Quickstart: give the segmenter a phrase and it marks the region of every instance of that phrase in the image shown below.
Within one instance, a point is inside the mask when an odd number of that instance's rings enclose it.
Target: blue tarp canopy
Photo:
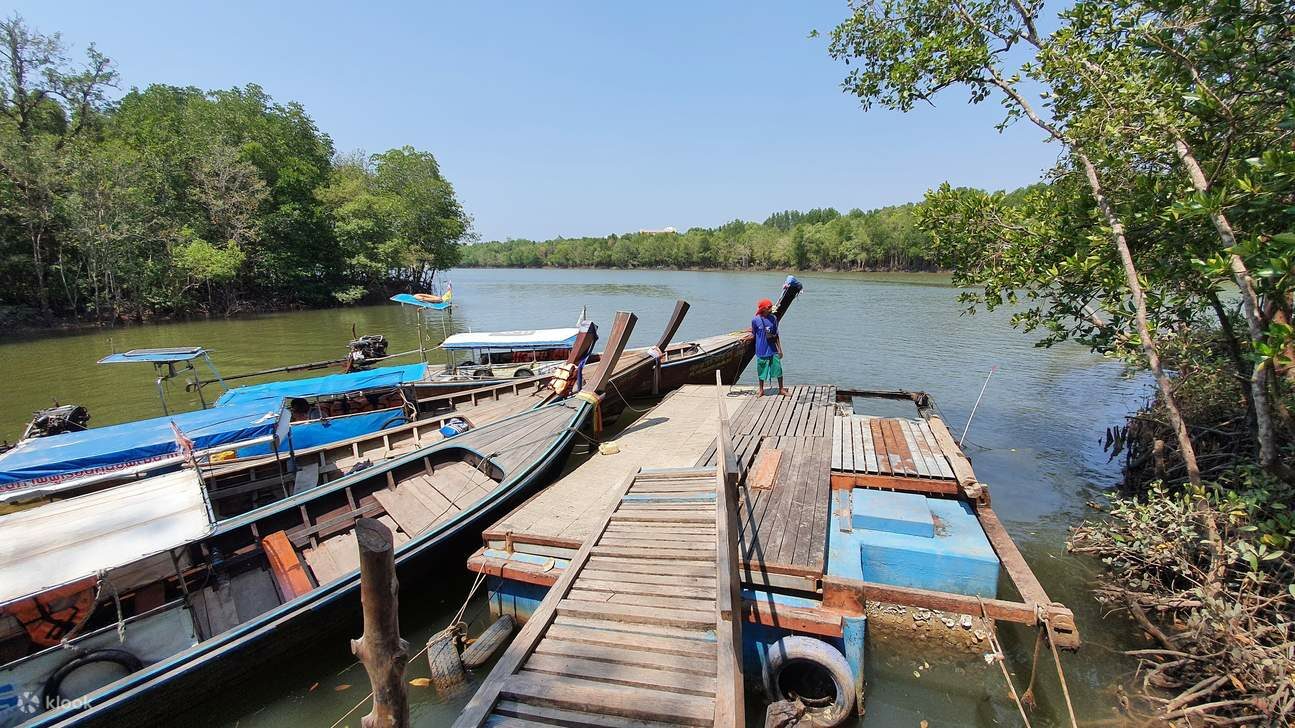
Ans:
[[[158,363],[181,362],[205,356],[209,353],[203,347],[175,347],[169,348],[135,349],[122,353],[111,354],[99,360],[98,364],[139,363]]]
[[[164,461],[177,455],[179,449],[172,423],[201,451],[276,436],[285,437],[290,420],[283,404],[262,402],[248,405],[216,408],[27,440],[0,456],[0,498],[35,486],[50,485]]]
[[[305,398],[392,387],[425,379],[427,374],[426,364],[420,364],[376,368],[371,370],[288,381],[266,383],[235,388],[224,393],[214,404],[219,407],[271,400],[279,403],[288,398]]]
[[[411,305],[425,309],[440,310],[446,310],[452,306],[452,301],[432,302],[422,301],[411,294],[403,293],[392,296],[390,300],[398,303]]]
[[[444,340],[439,348],[447,350],[491,349],[526,350],[565,348],[572,348],[581,329],[572,327],[540,330],[529,330],[494,332],[466,333],[452,335]]]

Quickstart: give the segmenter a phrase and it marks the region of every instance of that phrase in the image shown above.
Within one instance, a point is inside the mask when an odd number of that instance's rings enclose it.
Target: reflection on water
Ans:
[[[1093,565],[1064,554],[1065,529],[1090,513],[1086,504],[1112,485],[1118,474],[1097,443],[1102,431],[1140,404],[1148,391],[1145,381],[1075,345],[1035,349],[1032,338],[1009,328],[1006,312],[965,317],[944,275],[804,275],[805,291],[782,326],[788,383],[833,383],[843,387],[925,390],[932,395],[959,434],[987,373],[998,365],[967,438],[978,475],[992,487],[994,506],[1053,597],[1073,607],[1087,646],[1065,664],[1081,719],[1110,718],[1109,683],[1130,668],[1108,649],[1122,646],[1123,624],[1105,620],[1085,590]],[[57,400],[88,405],[96,426],[159,413],[150,367],[95,367],[94,362],[112,349],[205,344],[224,374],[338,357],[353,333],[385,333],[394,352],[417,348],[413,311],[390,305],[278,314],[228,321],[205,321],[62,335],[0,344],[0,436],[16,436],[30,412]],[[632,310],[641,318],[631,343],[648,346],[664,327],[676,296],[693,304],[677,338],[694,338],[747,327],[758,299],[776,294],[784,274],[640,271],[467,270],[452,272],[457,307],[451,316],[429,318],[433,342],[453,332],[571,326],[583,306],[596,321],[609,322],[615,310]],[[905,643],[877,640],[869,649],[869,702],[864,725],[1011,725],[1018,721],[998,674],[978,658],[913,654]],[[342,633],[322,641],[317,655],[304,656],[293,668],[197,712],[196,724],[275,725],[330,724],[364,695],[365,678],[348,654],[344,637],[359,628],[342,625]],[[416,592],[402,593],[406,628],[416,649],[454,613],[471,583],[462,564],[471,540]],[[446,725],[466,698],[440,703],[427,688],[412,688],[418,726]],[[1005,625],[1001,633],[1020,687],[1028,677],[1034,633]],[[1065,711],[1050,668],[1040,670],[1036,724],[1056,724]],[[170,402],[196,407],[196,398],[176,386],[169,391]],[[932,666],[915,679],[911,672],[924,660]],[[415,662],[410,676],[424,675],[425,662]]]

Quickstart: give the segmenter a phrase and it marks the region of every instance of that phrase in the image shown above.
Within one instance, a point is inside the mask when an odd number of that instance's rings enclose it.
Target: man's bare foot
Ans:
[[[779,394],[782,396],[786,396],[790,394],[789,390],[784,387],[779,389]]]
[[[757,392],[756,396],[759,397],[763,397],[765,393],[764,394],[764,389],[762,386],[757,388]]]

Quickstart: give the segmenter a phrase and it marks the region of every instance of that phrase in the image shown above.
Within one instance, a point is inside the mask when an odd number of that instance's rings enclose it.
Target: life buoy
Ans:
[[[87,665],[98,662],[108,662],[117,664],[125,668],[128,674],[142,669],[143,665],[140,659],[126,650],[117,648],[109,648],[88,652],[73,658],[58,668],[47,680],[43,688],[41,705],[60,704],[64,699],[60,692],[62,683],[70,674]]]
[[[64,637],[86,620],[96,605],[97,577],[92,576],[7,604],[0,613],[11,615],[21,624],[34,644],[44,647],[57,646]]]
[[[768,652],[768,685],[774,701],[799,701],[806,706],[805,717],[818,726],[837,726],[844,722],[853,712],[855,700],[852,672],[843,655],[831,645],[816,639],[797,635],[782,638],[770,646]]]

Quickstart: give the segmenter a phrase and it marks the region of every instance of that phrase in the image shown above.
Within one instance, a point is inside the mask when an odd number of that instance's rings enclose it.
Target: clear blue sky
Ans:
[[[340,150],[379,151],[406,144],[435,153],[484,239],[598,235],[644,228],[714,226],[735,218],[762,220],[770,211],[828,206],[868,208],[920,199],[925,190],[942,182],[991,188],[1010,188],[1035,181],[1056,155],[1027,125],[996,133],[997,104],[968,105],[960,92],[950,93],[938,107],[904,115],[875,109],[866,113],[838,87],[847,69],[826,56],[826,38],[808,39],[810,29],[828,30],[847,13],[844,0],[712,3],[684,2],[379,3],[375,2],[76,2],[20,0],[14,8],[42,32],[60,31],[77,54],[91,40],[118,63],[124,87],[161,83],[216,88],[259,82],[277,101],[299,100]]]

